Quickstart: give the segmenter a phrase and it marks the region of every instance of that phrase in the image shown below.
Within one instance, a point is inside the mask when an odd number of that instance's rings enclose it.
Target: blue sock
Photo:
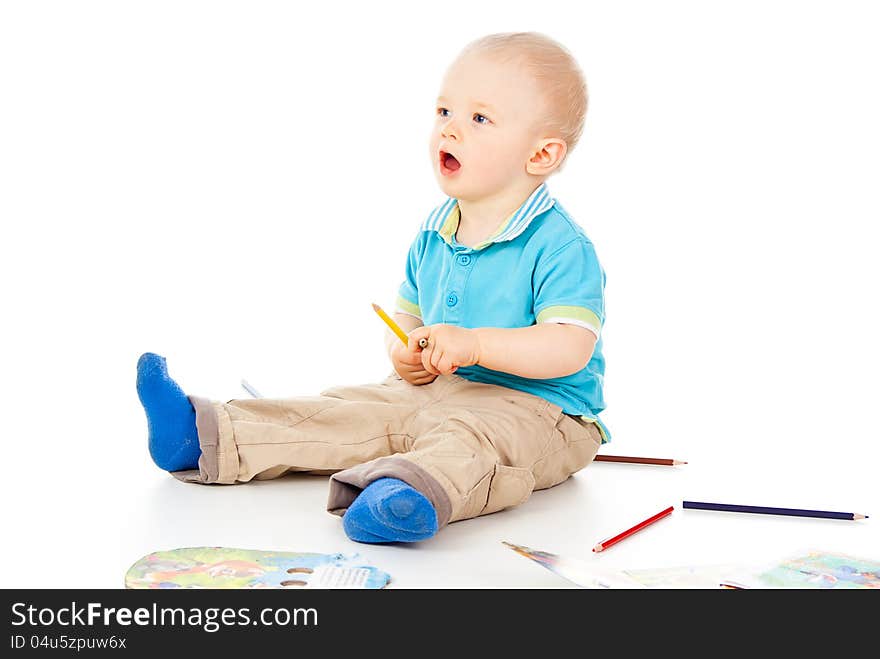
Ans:
[[[165,358],[152,353],[144,353],[137,362],[137,393],[147,415],[149,438],[149,450],[154,463],[166,472],[197,468],[199,457],[201,453],[195,421],[195,412],[189,400],[177,383],[169,377]]]
[[[426,497],[406,483],[398,479],[385,477],[375,480],[364,489],[348,509],[343,517],[344,530],[350,539],[365,543],[414,542],[427,539],[436,533],[438,526],[436,511],[430,502]]]

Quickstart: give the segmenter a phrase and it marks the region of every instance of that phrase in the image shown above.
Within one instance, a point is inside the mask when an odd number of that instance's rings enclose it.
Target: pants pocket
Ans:
[[[560,422],[558,427],[566,438],[567,450],[567,469],[572,473],[582,469],[592,462],[601,445],[601,434],[596,424],[590,420],[566,416]]]
[[[598,424],[590,419],[584,418],[579,416],[563,415],[560,419],[557,425],[560,430],[569,442],[585,440],[591,440],[601,446],[602,439]]]
[[[488,514],[519,505],[526,501],[530,496],[534,488],[535,482],[534,477],[529,469],[514,467],[500,464],[496,464],[492,476],[486,505],[480,514]]]

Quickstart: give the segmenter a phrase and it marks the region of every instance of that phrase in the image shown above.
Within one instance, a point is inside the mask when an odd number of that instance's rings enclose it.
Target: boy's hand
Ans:
[[[427,373],[448,375],[455,372],[458,367],[470,366],[478,363],[480,355],[480,345],[475,330],[452,325],[437,324],[415,328],[408,336],[409,346],[404,350],[414,355],[420,354],[421,363]],[[424,337],[428,342],[424,349],[419,348],[419,342]]]
[[[405,380],[414,385],[420,385],[429,384],[438,376],[427,371],[423,367],[417,339],[414,343],[410,337],[409,342],[410,347],[415,344],[416,348],[415,352],[410,350],[399,341],[394,346],[391,351],[390,355],[395,371]]]

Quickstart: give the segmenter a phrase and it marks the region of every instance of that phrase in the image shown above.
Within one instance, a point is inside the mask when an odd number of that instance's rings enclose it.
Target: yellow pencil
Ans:
[[[405,346],[408,346],[408,339],[407,335],[392,318],[387,315],[377,304],[373,303],[372,306],[374,310],[393,332],[398,336]],[[424,348],[427,344],[427,339],[423,338],[419,342],[419,347]]]

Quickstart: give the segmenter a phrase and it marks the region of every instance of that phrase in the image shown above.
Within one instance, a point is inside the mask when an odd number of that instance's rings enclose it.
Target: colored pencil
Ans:
[[[407,335],[394,320],[390,317],[377,305],[373,302],[372,306],[374,310],[388,326],[400,339],[408,347],[408,339]],[[427,339],[423,338],[419,340],[419,346],[422,348],[426,347],[427,343]]]
[[[682,501],[682,507],[688,509],[710,510],[714,511],[735,512],[797,516],[837,519],[856,520],[868,518],[868,515],[853,513],[828,511],[770,507],[730,504],[688,501]]]
[[[633,534],[667,516],[673,512],[673,505],[669,507],[649,518],[613,537],[603,541],[594,546],[592,552],[601,552]]]
[[[614,455],[596,455],[593,461],[606,462],[631,463],[641,464],[674,466],[675,465],[687,464],[687,461],[683,461],[664,458],[637,457]]]

